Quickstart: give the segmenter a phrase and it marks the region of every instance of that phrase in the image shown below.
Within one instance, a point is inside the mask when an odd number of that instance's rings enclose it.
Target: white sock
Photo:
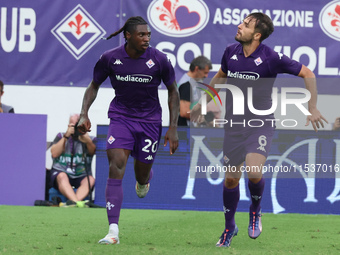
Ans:
[[[109,234],[115,236],[117,236],[118,238],[119,230],[118,225],[114,223],[112,224],[110,224],[109,229]]]

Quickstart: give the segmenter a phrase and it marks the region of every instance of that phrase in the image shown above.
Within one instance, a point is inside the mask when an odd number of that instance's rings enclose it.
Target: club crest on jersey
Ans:
[[[108,143],[111,144],[115,141],[115,138],[112,136],[110,136],[108,140]]]
[[[153,59],[151,59],[147,61],[146,64],[149,68],[151,68],[156,64],[151,60]]]
[[[255,64],[258,66],[263,62],[261,58],[259,56],[258,58],[254,60]]]

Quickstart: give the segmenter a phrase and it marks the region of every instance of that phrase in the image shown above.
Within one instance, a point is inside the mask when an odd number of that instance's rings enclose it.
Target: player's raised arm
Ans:
[[[300,72],[297,76],[304,78],[305,85],[307,90],[311,93],[311,98],[308,103],[308,108],[311,115],[307,116],[307,120],[306,125],[307,127],[311,121],[311,123],[315,131],[317,132],[319,127],[324,127],[324,125],[323,121],[328,122],[321,114],[317,108],[316,103],[317,105],[317,88],[315,74],[308,68],[304,65],[303,64]]]
[[[81,134],[84,134],[91,131],[91,123],[88,117],[88,111],[90,107],[96,98],[100,84],[97,84],[92,80],[85,92],[83,99],[82,107],[79,121],[78,125],[78,129]]]
[[[164,146],[166,146],[168,141],[169,141],[170,149],[170,154],[173,154],[176,150],[178,146],[178,140],[177,127],[179,112],[179,95],[176,82],[175,80],[170,86],[167,86],[168,92],[168,103],[170,115],[170,121],[169,128],[165,136],[164,141]]]

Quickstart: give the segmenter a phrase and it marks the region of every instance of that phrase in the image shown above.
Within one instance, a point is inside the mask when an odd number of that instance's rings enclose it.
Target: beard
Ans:
[[[241,44],[244,45],[250,45],[252,43],[253,39],[252,38],[247,40],[245,39],[241,39],[236,36],[235,35],[235,40]]]
[[[242,34],[237,33],[235,36],[235,40],[244,46],[245,45],[249,45],[253,42],[254,38],[255,32],[249,35],[245,38],[242,36]]]

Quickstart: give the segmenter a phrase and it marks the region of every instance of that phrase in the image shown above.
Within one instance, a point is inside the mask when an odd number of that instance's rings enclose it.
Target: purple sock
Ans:
[[[263,177],[259,182],[255,184],[248,180],[248,185],[251,196],[252,202],[250,209],[252,211],[259,212],[260,208],[261,208],[260,205],[262,198],[263,193],[265,184],[265,180]]]
[[[225,226],[229,231],[233,231],[235,228],[235,218],[234,218],[238,204],[240,197],[239,185],[238,184],[235,188],[231,189],[226,188],[224,184],[223,187],[223,202],[224,206],[223,207],[225,219]]]
[[[122,203],[123,199],[123,195],[122,180],[116,179],[112,179],[108,178],[107,180],[106,191],[105,196],[106,194],[106,206],[109,224],[115,223],[118,224],[120,213]]]

